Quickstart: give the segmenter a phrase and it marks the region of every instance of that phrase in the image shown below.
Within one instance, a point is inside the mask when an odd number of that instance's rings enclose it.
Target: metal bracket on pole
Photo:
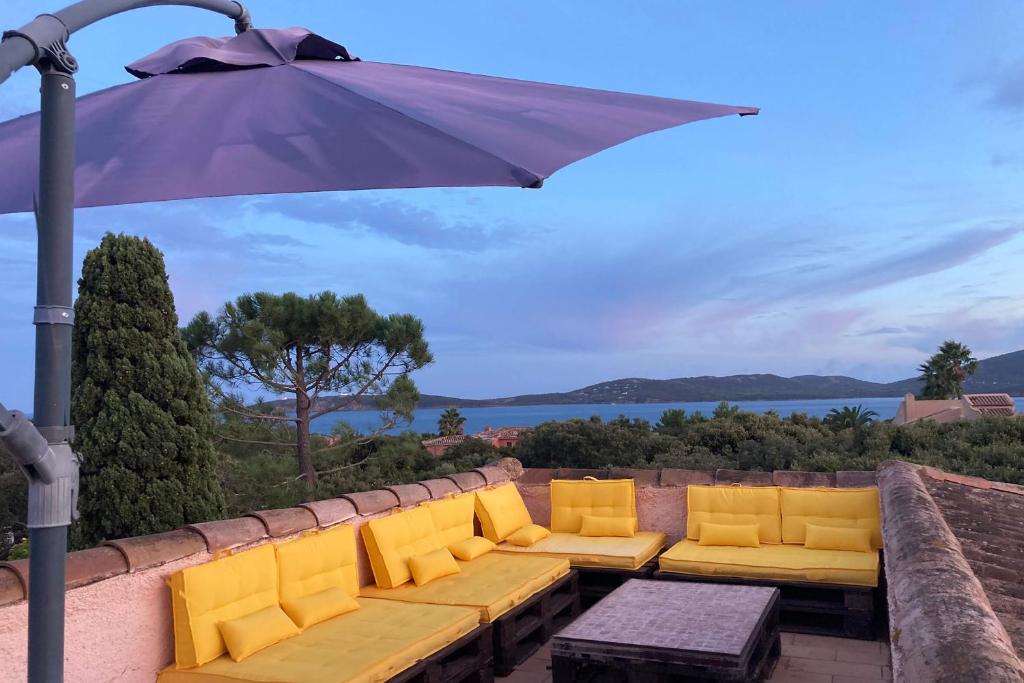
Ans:
[[[62,306],[36,306],[34,309],[33,324],[38,325],[45,324],[74,326],[75,314],[73,308]]]

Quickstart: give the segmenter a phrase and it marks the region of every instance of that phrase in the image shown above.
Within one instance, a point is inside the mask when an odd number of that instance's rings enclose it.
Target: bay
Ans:
[[[486,427],[534,426],[549,421],[562,421],[575,418],[584,419],[596,416],[606,421],[621,416],[644,419],[654,424],[666,409],[683,409],[690,413],[698,411],[709,417],[719,402],[681,402],[676,403],[622,404],[576,404],[459,408],[459,412],[466,418],[465,431],[468,435],[480,432]],[[860,405],[866,410],[874,410],[881,419],[893,418],[902,399],[898,397],[881,398],[742,401],[728,402],[743,410],[760,413],[771,410],[784,417],[797,412],[821,418],[834,408]],[[336,422],[346,422],[358,432],[366,433],[380,426],[380,415],[375,411],[348,411],[323,416],[312,422],[313,432],[329,433]],[[396,433],[410,429],[418,433],[436,433],[442,408],[416,410],[413,423],[400,426],[389,433]]]

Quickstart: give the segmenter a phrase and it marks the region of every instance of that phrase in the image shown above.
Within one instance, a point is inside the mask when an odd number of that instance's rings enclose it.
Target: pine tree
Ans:
[[[73,340],[72,418],[77,430],[75,446],[82,460],[79,535],[82,542],[89,545],[108,539],[161,532],[194,522],[223,517],[225,502],[216,473],[216,455],[211,442],[212,418],[202,379],[181,335],[162,255],[148,240],[107,233],[98,247],[86,254],[75,307],[76,321]]]

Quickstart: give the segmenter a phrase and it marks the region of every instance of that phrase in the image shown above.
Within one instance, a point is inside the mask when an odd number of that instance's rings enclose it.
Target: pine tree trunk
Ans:
[[[296,457],[299,470],[306,484],[306,491],[303,499],[308,502],[314,500],[314,492],[318,479],[317,473],[312,458],[310,442],[310,401],[305,383],[303,352],[298,348],[296,356],[296,385],[298,389],[296,396],[297,439]]]

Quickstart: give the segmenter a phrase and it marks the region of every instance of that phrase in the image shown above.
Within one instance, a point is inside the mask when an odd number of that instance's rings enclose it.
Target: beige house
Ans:
[[[989,416],[1014,416],[1016,413],[1014,399],[1006,393],[980,394],[965,394],[961,399],[939,400],[918,400],[909,392],[901,403],[893,420],[894,425],[906,424],[926,419],[938,422],[972,421]]]

